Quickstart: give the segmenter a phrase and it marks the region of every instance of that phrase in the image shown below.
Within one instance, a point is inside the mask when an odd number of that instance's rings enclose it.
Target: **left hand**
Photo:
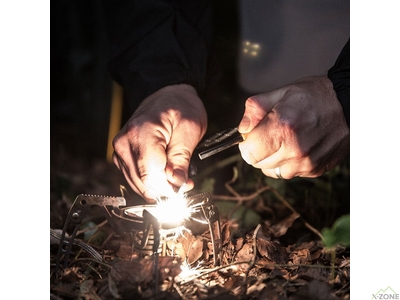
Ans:
[[[238,128],[239,132],[245,137],[245,141],[238,145],[244,160],[253,167],[261,169],[266,176],[277,178],[275,169],[279,167],[281,176],[285,179],[290,179],[294,177],[318,177],[334,167],[350,154],[350,130],[346,122],[342,107],[338,100],[331,81],[325,76],[315,76],[304,78],[275,90],[250,97],[246,101],[244,115]]]
[[[112,160],[124,175],[127,181],[135,192],[144,198],[147,202],[152,203],[161,196],[167,196],[174,195],[176,191],[181,189],[185,192],[193,188],[194,183],[188,176],[188,172],[191,156],[196,146],[206,131],[207,125],[207,114],[203,104],[194,87],[186,84],[179,84],[163,87],[143,100],[132,116],[113,140],[114,151]]]

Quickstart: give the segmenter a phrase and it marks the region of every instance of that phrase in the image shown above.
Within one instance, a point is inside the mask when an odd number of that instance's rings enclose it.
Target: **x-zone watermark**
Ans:
[[[371,299],[400,299],[400,298],[399,294],[394,291],[393,290],[389,285],[385,290],[380,289],[377,293],[373,294]]]

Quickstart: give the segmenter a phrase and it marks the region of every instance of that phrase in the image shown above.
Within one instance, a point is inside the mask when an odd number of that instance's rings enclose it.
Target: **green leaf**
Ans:
[[[331,248],[340,245],[347,247],[350,245],[350,215],[344,215],[337,219],[331,228],[324,228],[322,231],[323,241],[326,247]]]
[[[200,190],[200,192],[206,192],[213,193],[216,180],[213,178],[207,178],[203,180]]]
[[[230,219],[236,220],[239,224],[242,229],[249,230],[254,228],[261,222],[261,217],[253,210],[246,207],[242,205],[238,207],[237,204],[238,203],[226,201],[218,201],[214,203],[217,205],[219,212],[221,216],[230,216]]]

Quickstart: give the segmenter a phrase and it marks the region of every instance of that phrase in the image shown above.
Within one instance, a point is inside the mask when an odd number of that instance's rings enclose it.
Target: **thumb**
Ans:
[[[197,129],[189,130],[190,126],[179,126],[173,133],[169,144],[167,150],[167,158],[166,171],[167,179],[170,183],[172,185],[177,188],[180,188],[186,184],[185,188],[189,190],[189,189],[193,188],[193,181],[189,179],[189,167],[192,154],[197,144],[201,138],[201,133],[197,133]]]
[[[282,97],[282,89],[280,89],[269,92],[252,96],[247,99],[245,103],[245,111],[241,121],[238,127],[238,131],[243,134],[249,133],[251,131],[258,125],[273,108],[279,101]]]
[[[184,185],[186,190],[193,188],[193,181],[189,179],[188,173],[191,155],[188,151],[175,151],[172,148],[167,155],[167,164],[165,169],[168,182],[173,186],[179,190]]]

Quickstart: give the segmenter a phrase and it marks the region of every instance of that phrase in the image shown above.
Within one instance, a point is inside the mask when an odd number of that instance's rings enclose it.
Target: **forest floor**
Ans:
[[[329,228],[335,235],[333,223],[349,213],[348,197],[349,187],[349,171],[346,165],[316,181],[304,180],[281,181],[254,176],[234,159],[225,162],[213,163],[202,171],[196,184],[201,187],[192,194],[208,192],[219,210],[220,235],[221,245],[218,257],[214,255],[213,240],[207,226],[192,225],[194,229],[183,230],[183,234],[171,240],[161,238],[161,252],[156,255],[143,253],[132,245],[132,234],[117,234],[102,211],[91,210],[81,221],[75,239],[94,249],[94,254],[74,244],[67,262],[62,254],[58,257],[60,264],[57,268],[57,257],[59,246],[57,235],[61,233],[75,199],[79,194],[91,194],[113,196],[124,196],[127,206],[144,205],[144,201],[128,189],[121,173],[107,160],[78,158],[62,151],[52,154],[51,163],[50,223],[51,231],[50,260],[50,299],[254,299],[350,299],[350,246],[334,242],[340,238],[327,243]],[[228,168],[231,179],[215,180],[224,168]],[[65,233],[71,234],[72,227],[68,226]]]

